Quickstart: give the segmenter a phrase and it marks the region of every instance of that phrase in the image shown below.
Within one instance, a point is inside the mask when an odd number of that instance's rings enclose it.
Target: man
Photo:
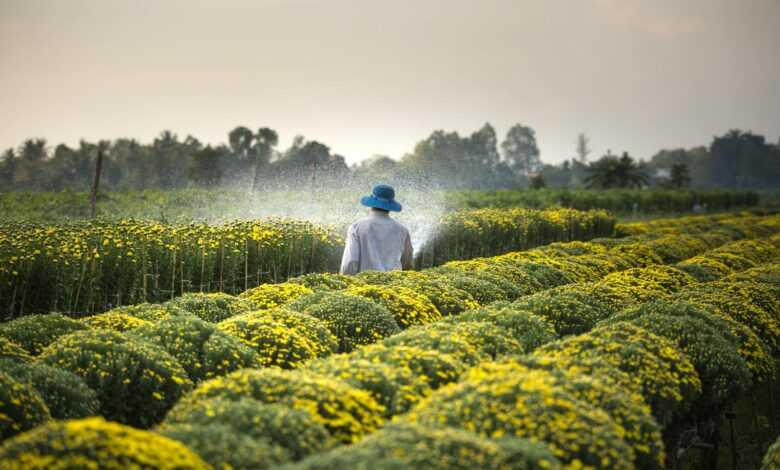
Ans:
[[[402,225],[388,216],[390,212],[400,212],[402,207],[395,199],[395,192],[392,187],[385,185],[378,185],[373,188],[372,196],[366,196],[361,199],[361,204],[371,208],[369,216],[351,225],[348,230],[345,247],[340,270],[340,274],[356,274],[363,271],[388,271],[396,269],[402,269],[407,270],[412,268],[413,252],[409,231]]]

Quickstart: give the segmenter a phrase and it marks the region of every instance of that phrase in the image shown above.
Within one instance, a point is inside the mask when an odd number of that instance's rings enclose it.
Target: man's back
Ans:
[[[349,228],[341,269],[341,274],[355,274],[359,272],[372,270],[379,271],[388,271],[396,269],[411,269],[412,257],[412,249],[409,231],[401,224],[389,217],[386,211],[372,210],[369,216],[355,223]]]

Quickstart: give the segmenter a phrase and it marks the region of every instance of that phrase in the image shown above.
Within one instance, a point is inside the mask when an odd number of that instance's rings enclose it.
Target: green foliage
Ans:
[[[326,428],[309,412],[284,405],[264,403],[250,398],[243,398],[232,400],[214,398],[174,407],[158,430],[164,431],[184,425],[190,425],[208,428],[215,426],[227,426],[233,434],[244,436],[257,440],[264,440],[289,452],[291,459],[298,460],[308,455],[324,451],[335,444]]]
[[[43,315],[32,315],[0,323],[0,336],[5,338],[22,347],[30,354],[37,355],[47,346],[59,337],[76,331],[88,328],[78,321],[58,313]]]
[[[300,284],[314,291],[325,291],[346,289],[347,287],[363,285],[357,276],[350,276],[332,273],[310,273],[288,279],[287,282],[290,283]]]
[[[163,305],[170,305],[179,308],[208,322],[217,323],[227,318],[254,310],[254,304],[249,301],[228,294],[220,293],[188,293],[167,302]]]
[[[325,426],[334,438],[345,443],[353,442],[382,426],[384,409],[367,392],[353,388],[341,381],[309,372],[283,370],[268,368],[263,370],[242,369],[225,376],[204,382],[178,404],[177,409],[181,408],[185,409],[207,399],[218,398],[235,401],[244,398],[250,398],[265,403],[278,403],[311,413],[315,420]]]
[[[0,370],[0,441],[32,428],[50,419],[50,414],[46,405],[36,390],[30,384],[17,381],[10,375]]]
[[[441,322],[423,327],[413,327],[383,340],[381,344],[391,348],[400,346],[409,347],[451,355],[458,361],[471,366],[475,365],[487,359],[487,355],[480,351],[478,347],[461,334],[455,334],[452,327],[446,325],[440,326]]]
[[[88,330],[76,332],[60,338],[43,351],[39,358],[42,363],[70,371],[82,378],[89,387],[96,391],[100,402],[100,414],[108,419],[139,427],[148,427],[160,421],[168,410],[192,385],[183,368],[171,355],[154,345],[108,330]]]
[[[195,453],[207,463],[217,469],[255,469],[260,470],[272,468],[289,460],[289,455],[283,448],[269,443],[262,439],[256,439],[236,432],[234,428],[223,424],[212,424],[205,426],[186,424],[181,424],[158,430],[159,434],[173,440],[181,443]]]
[[[391,313],[384,307],[368,299],[338,292],[323,294],[319,302],[304,309],[304,313],[311,315],[323,321],[334,335],[339,339],[339,352],[348,352],[360,345],[371,344],[385,337],[398,333],[400,330]]]
[[[124,470],[130,468],[153,468],[161,470],[210,470],[209,466],[194,453],[182,444],[152,432],[140,430],[96,417],[78,420],[53,421],[9,440],[0,449],[0,468],[11,470],[40,470],[86,468],[96,468],[110,470]]]
[[[212,324],[195,317],[182,316],[171,318],[137,328],[131,332],[130,336],[157,345],[173,356],[184,369],[192,381],[197,382],[217,376],[224,375],[242,367],[258,367],[262,363],[256,352],[244,344],[238,339],[225,333]]]
[[[119,307],[113,309],[105,313],[117,313],[124,314],[147,321],[154,322],[169,318],[173,316],[189,315],[187,311],[168,302],[164,304],[158,304],[144,303]]]
[[[479,277],[468,275],[450,275],[446,278],[455,287],[468,293],[475,301],[481,305],[486,305],[498,301],[510,300],[503,290],[492,283],[478,278]]]
[[[510,305],[513,310],[530,312],[542,318],[554,328],[557,336],[562,336],[587,332],[600,320],[606,317],[609,313],[607,309],[596,306],[591,302],[582,302],[582,295],[564,287],[542,291],[536,294],[519,299]]]
[[[469,293],[454,286],[444,277],[431,272],[406,272],[403,276],[390,284],[390,287],[402,287],[410,289],[429,298],[439,312],[445,316],[452,315],[456,315],[466,310],[480,306],[476,301]]]
[[[91,389],[76,375],[68,371],[38,363],[21,362],[13,359],[0,359],[0,370],[18,382],[32,386],[38,393],[49,410],[52,417],[56,419],[73,419],[96,415],[100,406],[96,393]]]
[[[775,469],[780,468],[780,435],[769,447],[764,455],[761,466],[760,470],[771,470]]]
[[[312,290],[300,284],[290,283],[282,283],[278,284],[264,284],[245,291],[240,294],[240,298],[245,299],[253,303],[257,309],[270,309],[280,307],[285,305],[304,295],[312,293]]]

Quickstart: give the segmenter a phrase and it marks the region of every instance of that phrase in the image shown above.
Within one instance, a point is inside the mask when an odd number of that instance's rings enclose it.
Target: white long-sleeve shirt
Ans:
[[[345,247],[340,270],[341,274],[355,274],[359,272],[371,270],[380,271],[388,271],[398,269],[410,269],[412,265],[413,251],[409,231],[401,224],[389,217],[387,213],[380,211],[372,210],[369,216],[351,225],[348,230]]]

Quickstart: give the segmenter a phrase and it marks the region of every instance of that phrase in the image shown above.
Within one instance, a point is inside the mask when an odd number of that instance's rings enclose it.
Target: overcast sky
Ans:
[[[733,128],[750,129],[776,141],[780,132],[780,0],[541,0],[535,1],[385,0],[252,0],[240,1],[0,0],[0,149],[19,145],[24,138],[45,137],[52,144],[131,136],[147,143],[165,128],[212,143],[226,142],[227,132],[237,125],[274,127],[285,147],[297,133],[324,143],[351,162],[379,153],[399,158],[435,129],[456,130],[466,135],[490,121],[502,138],[509,126],[519,122],[535,128],[543,161],[558,162],[573,155],[577,133],[589,134],[596,157],[608,149],[649,159],[658,149],[708,144],[713,136]]]

